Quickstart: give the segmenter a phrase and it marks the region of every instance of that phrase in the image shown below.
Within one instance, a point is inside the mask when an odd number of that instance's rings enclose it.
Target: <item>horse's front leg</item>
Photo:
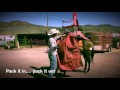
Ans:
[[[90,70],[90,62],[88,62],[88,67],[87,72],[91,71]]]
[[[83,72],[86,72],[87,65],[87,61],[85,59],[85,64]]]

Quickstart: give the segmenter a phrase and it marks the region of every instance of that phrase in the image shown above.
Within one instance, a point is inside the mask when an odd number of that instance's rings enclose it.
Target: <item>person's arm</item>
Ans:
[[[62,36],[67,36],[64,34],[62,35],[56,36],[55,39],[56,40],[60,39]]]

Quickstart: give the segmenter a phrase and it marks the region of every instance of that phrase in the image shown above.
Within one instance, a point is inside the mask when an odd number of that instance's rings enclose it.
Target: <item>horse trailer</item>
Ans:
[[[94,46],[94,50],[97,51],[103,52],[108,51],[108,52],[112,51],[113,40],[113,36],[112,33],[108,33],[98,32],[86,32],[85,35],[87,37],[92,41]]]

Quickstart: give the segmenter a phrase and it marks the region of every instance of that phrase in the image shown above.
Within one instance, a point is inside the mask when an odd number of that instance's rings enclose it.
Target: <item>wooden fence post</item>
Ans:
[[[31,47],[32,49],[32,37],[30,41]]]

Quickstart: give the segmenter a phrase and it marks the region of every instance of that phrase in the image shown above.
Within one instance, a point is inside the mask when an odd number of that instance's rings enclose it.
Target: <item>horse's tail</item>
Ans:
[[[91,56],[91,61],[93,64],[94,66],[94,55],[95,51],[94,53],[94,47],[92,47]]]

